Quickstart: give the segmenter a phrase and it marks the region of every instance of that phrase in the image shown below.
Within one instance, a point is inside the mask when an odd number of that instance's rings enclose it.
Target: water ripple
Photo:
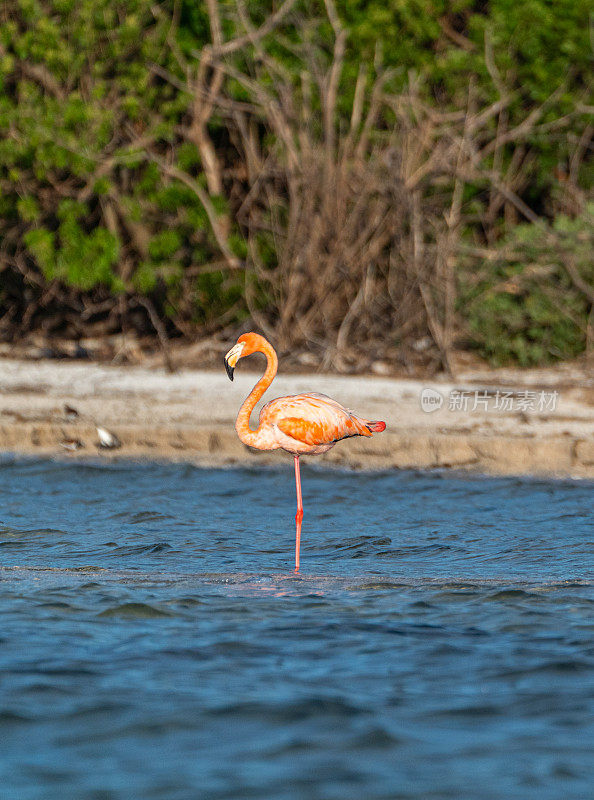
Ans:
[[[291,469],[206,470],[184,465],[92,465],[13,460],[0,463],[0,489],[4,498],[0,536],[0,688],[0,769],[3,797],[91,800],[136,797],[159,800],[266,798],[278,800],[446,800],[584,800],[591,795],[591,767],[594,744],[594,552],[591,521],[591,483],[453,477],[409,472],[353,473],[303,467],[304,515],[301,574],[293,573],[294,502]]]

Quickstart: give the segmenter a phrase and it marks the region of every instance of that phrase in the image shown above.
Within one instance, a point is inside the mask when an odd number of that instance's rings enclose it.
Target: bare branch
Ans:
[[[262,39],[274,30],[295,4],[296,0],[285,0],[275,13],[269,16],[261,27],[250,33],[224,43],[215,41],[213,36],[214,46],[209,49],[213,58],[217,58],[229,55],[238,51],[250,43],[253,44]],[[209,7],[216,4],[217,0],[208,0]]]

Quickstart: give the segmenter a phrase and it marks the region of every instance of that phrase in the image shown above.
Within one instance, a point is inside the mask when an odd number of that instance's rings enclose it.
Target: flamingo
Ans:
[[[236,420],[235,429],[241,441],[248,446],[262,450],[282,449],[294,456],[297,503],[296,523],[295,572],[299,572],[301,528],[303,515],[299,456],[304,455],[317,455],[328,451],[340,440],[354,436],[368,436],[385,430],[386,424],[382,421],[372,421],[359,417],[328,396],[317,393],[307,393],[276,398],[265,405],[260,412],[257,430],[250,430],[249,421],[252,411],[272,382],[277,372],[278,364],[277,354],[271,344],[261,335],[251,332],[240,336],[237,342],[223,358],[228,377],[233,380],[234,370],[239,360],[257,352],[263,353],[267,360],[266,370],[241,406]]]

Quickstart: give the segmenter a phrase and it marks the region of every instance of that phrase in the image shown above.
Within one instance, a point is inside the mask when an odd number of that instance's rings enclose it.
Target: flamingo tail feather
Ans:
[[[366,426],[370,432],[375,433],[384,431],[386,427],[386,423],[383,421],[371,421],[366,423]]]

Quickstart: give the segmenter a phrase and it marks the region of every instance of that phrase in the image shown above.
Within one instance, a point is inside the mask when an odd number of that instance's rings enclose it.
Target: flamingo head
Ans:
[[[224,363],[227,374],[231,381],[233,380],[234,370],[240,358],[247,356],[255,352],[261,352],[267,343],[263,337],[255,333],[247,333],[240,336],[237,342],[224,357]]]

